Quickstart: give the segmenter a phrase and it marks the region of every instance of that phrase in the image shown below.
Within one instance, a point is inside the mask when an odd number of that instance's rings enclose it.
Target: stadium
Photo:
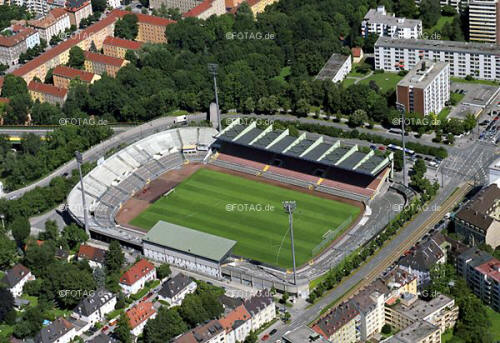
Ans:
[[[310,265],[329,248],[330,244],[359,222],[367,204],[379,193],[392,170],[392,154],[378,151],[363,151],[356,145],[348,146],[321,136],[313,138],[304,133],[296,137],[285,131],[271,126],[259,128],[255,122],[245,126],[238,118],[220,132],[208,127],[184,127],[168,129],[131,144],[103,161],[83,178],[83,186],[88,212],[88,226],[92,237],[107,241],[115,239],[144,253],[146,257],[217,278],[233,278],[241,260],[271,271],[273,275],[289,273],[292,264],[288,214],[281,208],[284,200],[296,200],[297,208],[294,214],[295,251],[299,270]],[[76,222],[84,226],[81,185],[77,184],[67,198],[67,210]],[[284,289],[288,286],[260,280],[260,287],[273,286]],[[242,270],[239,276],[242,283],[244,278]]]

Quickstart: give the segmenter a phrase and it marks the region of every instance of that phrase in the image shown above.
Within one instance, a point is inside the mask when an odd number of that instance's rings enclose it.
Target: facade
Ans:
[[[40,44],[40,37],[37,31],[31,28],[27,28],[20,25],[16,25],[11,28],[12,36],[4,36],[0,35],[0,63],[10,66],[14,65],[18,63],[20,54],[26,52],[28,49]]]
[[[337,53],[333,53],[315,78],[315,79],[322,80],[329,80],[335,83],[340,82],[348,75],[352,68],[352,63],[350,55],[342,55]]]
[[[195,17],[201,19],[207,19],[213,15],[221,15],[226,13],[225,0],[204,0],[195,7],[182,15],[185,17]]]
[[[127,51],[130,50],[138,50],[142,47],[142,43],[115,37],[108,36],[103,43],[103,51],[104,55],[122,59],[124,59]]]
[[[87,260],[91,268],[103,268],[105,264],[105,260],[106,252],[104,249],[97,248],[89,245],[84,244],[80,246],[79,251],[77,255],[78,260]]]
[[[84,67],[86,71],[92,73],[100,75],[107,74],[108,76],[115,77],[119,70],[130,62],[126,60],[119,58],[112,57],[101,54],[88,51],[84,51],[85,59]]]
[[[457,213],[454,219],[456,232],[465,238],[468,244],[475,246],[484,243],[488,244],[494,249],[500,245],[500,189],[495,182],[480,191],[476,196]]]
[[[100,79],[99,75],[91,73],[81,70],[61,65],[60,65],[53,69],[53,81],[55,86],[60,88],[64,88],[68,89],[72,80],[77,79],[87,84],[91,84]]]
[[[385,314],[384,310],[385,298],[385,294],[379,292],[368,287],[368,288],[360,292],[357,296],[352,299],[352,302],[360,314],[359,323],[360,338],[363,342],[375,334],[380,332],[385,323]]]
[[[121,5],[121,1],[119,0],[107,0],[107,6],[112,9],[115,9],[120,7]]]
[[[153,302],[141,302],[134,306],[126,312],[126,316],[129,322],[131,329],[131,333],[135,336],[139,336],[143,331],[146,324],[148,320],[156,318],[157,313],[153,306]]]
[[[364,52],[362,48],[360,47],[353,47],[351,50],[352,55],[353,59],[353,63],[357,63],[361,62],[362,59],[363,61],[364,56]]]
[[[270,5],[278,1],[279,0],[248,0],[247,2],[254,16],[257,16],[257,14],[264,12],[265,8]]]
[[[140,42],[155,43],[167,43],[167,38],[165,34],[166,26],[167,26],[175,21],[159,17],[141,14],[137,14],[138,20],[138,32],[136,40]]]
[[[421,60],[448,62],[450,67],[450,76],[459,77],[463,78],[470,75],[478,79],[491,80],[500,80],[500,48],[495,44],[460,42],[454,41],[393,39],[386,37],[380,37],[377,41],[374,48],[375,60],[375,69],[381,69],[385,71],[397,72],[401,70],[410,70]]]
[[[471,0],[469,3],[469,35],[470,41],[479,41],[500,44],[500,2],[497,0]]]
[[[48,325],[42,328],[39,333],[35,336],[34,343],[69,343],[73,338],[77,336],[77,332],[74,326],[66,319],[61,317],[57,319]]]
[[[393,38],[408,39],[417,39],[421,37],[422,33],[422,21],[413,19],[401,18],[396,17],[392,14],[387,13],[384,6],[379,6],[375,9],[370,9],[364,18],[361,24],[361,32],[364,37],[368,36],[368,34],[374,34]]]
[[[441,331],[437,326],[433,325],[428,322],[423,320],[419,320],[408,327],[402,330],[389,338],[380,342],[387,343],[441,343]]]
[[[6,272],[0,283],[5,284],[10,291],[14,297],[18,297],[22,295],[24,285],[29,281],[35,280],[35,276],[31,273],[29,269],[24,266],[20,264],[17,264]]]
[[[251,316],[243,305],[240,305],[232,311],[219,320],[220,324],[221,324],[225,331],[225,343],[230,343],[243,342],[252,330],[252,323]]]
[[[104,320],[106,314],[114,310],[117,301],[115,296],[111,293],[102,289],[96,291],[88,297],[83,298],[74,310],[72,316],[77,319],[89,323],[90,327]]]
[[[224,328],[218,320],[213,320],[205,324],[201,325],[190,331],[179,336],[172,341],[172,343],[224,343],[226,337]]]
[[[163,6],[167,9],[171,8],[174,9],[179,9],[180,13],[183,13],[187,12],[200,4],[203,1],[197,0],[151,0],[150,3],[150,8],[153,9],[159,9]]]
[[[36,20],[32,20],[28,21],[28,25],[39,31],[40,37],[50,43],[51,38],[65,32],[65,30],[70,28],[71,25],[70,20],[70,16],[63,8],[57,8],[52,10],[44,17],[40,19]]]
[[[143,245],[144,255],[148,258],[163,263],[168,263],[184,269],[190,270],[216,277],[221,277],[221,263],[229,256],[236,242],[231,240],[194,230],[170,223],[159,221],[143,238]]]
[[[450,97],[450,71],[449,64],[445,62],[436,62],[421,60],[415,66],[397,85],[397,102],[403,104],[408,112],[418,113],[424,115],[428,115],[431,113],[439,114],[445,106]]]
[[[33,101],[47,102],[56,105],[63,105],[67,97],[68,89],[60,88],[55,86],[34,81],[31,81],[28,85],[28,90]]]
[[[457,257],[457,270],[459,275],[465,278],[468,285],[476,296],[495,310],[500,312],[500,261],[494,258],[488,254],[475,248],[471,248],[466,251]]]
[[[122,275],[120,279],[120,285],[124,293],[128,295],[136,293],[145,286],[146,282],[151,281],[156,279],[156,270],[153,264],[145,259],[141,259]]]
[[[197,289],[197,284],[191,278],[179,272],[176,276],[169,279],[162,284],[162,287],[158,293],[158,299],[166,301],[172,306],[178,306],[182,304],[182,302],[186,295],[193,293]]]
[[[318,321],[312,328],[315,331],[331,342],[350,343],[358,342],[360,339],[360,333],[357,327],[359,326],[360,318],[359,312],[351,302],[346,302],[336,307],[325,316]]]
[[[71,25],[75,25],[78,28],[80,24],[81,20],[87,18],[93,14],[92,10],[91,1],[73,0],[69,0],[66,9],[70,17],[70,21]]]
[[[276,317],[276,311],[274,302],[272,297],[266,295],[258,294],[244,301],[244,306],[248,312],[251,316],[252,320],[252,330],[256,330]]]

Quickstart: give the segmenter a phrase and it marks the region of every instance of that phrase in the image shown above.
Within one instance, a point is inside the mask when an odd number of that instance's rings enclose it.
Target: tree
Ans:
[[[109,249],[106,254],[105,259],[105,265],[108,273],[112,272],[116,272],[120,270],[125,261],[125,258],[120,245],[118,241],[114,240],[109,244]]]
[[[85,60],[84,51],[78,46],[74,46],[69,50],[69,55],[68,66],[78,69],[82,69],[84,65]]]
[[[440,0],[422,0],[420,6],[420,11],[422,22],[424,27],[429,28],[436,24],[440,17],[441,9],[440,4]]]
[[[15,262],[16,258],[16,246],[15,242],[9,239],[4,233],[0,234],[0,267],[2,270],[8,268],[11,264]]]
[[[282,296],[281,300],[283,304],[286,304],[289,298],[289,293],[285,291],[282,295]]]
[[[138,31],[138,20],[136,14],[126,14],[123,18],[118,20],[115,25],[114,34],[117,37],[128,39],[132,40],[136,38]]]
[[[75,248],[80,244],[86,242],[89,238],[85,230],[73,223],[65,227],[64,228],[62,232],[61,236],[64,242],[66,242],[70,248],[70,249],[74,249]]]
[[[386,324],[382,327],[381,332],[386,335],[387,335],[391,333],[392,332],[392,328],[390,324]]]
[[[24,217],[18,217],[11,223],[9,227],[10,227],[12,234],[18,245],[22,246],[25,242],[28,237],[29,237],[31,229],[31,226],[28,219]]]
[[[364,124],[367,120],[368,122],[368,117],[366,111],[362,110],[363,109],[359,109],[354,111],[349,117],[349,126],[353,127],[357,127]]]
[[[12,311],[14,308],[14,298],[11,292],[7,289],[2,287],[1,289],[0,287],[0,323],[4,321],[8,313]]]
[[[114,331],[115,334],[121,343],[130,343],[132,340],[132,336],[130,332],[131,328],[127,317],[125,314],[122,314],[118,320],[117,325]]]
[[[144,329],[144,343],[161,343],[170,341],[173,338],[189,329],[188,327],[179,314],[176,308],[171,308],[161,307],[156,318],[148,321]]]
[[[2,97],[11,97],[22,94],[29,96],[26,82],[23,78],[10,74],[5,76],[3,84],[1,91]]]
[[[165,263],[158,267],[157,270],[157,278],[159,279],[163,279],[171,275],[171,270],[169,264]]]
[[[39,235],[39,239],[42,240],[48,240],[55,241],[57,240],[59,235],[57,223],[53,220],[47,220],[45,223],[45,231],[40,233]]]
[[[92,11],[95,12],[104,12],[106,9],[107,5],[107,1],[105,0],[92,0],[91,5],[92,3]]]
[[[41,309],[38,305],[37,307],[29,307],[22,315],[22,320],[15,324],[13,333],[15,337],[20,338],[32,337],[41,330],[44,317]]]
[[[258,337],[256,332],[252,330],[251,330],[246,338],[245,337],[244,343],[257,343],[258,341]]]

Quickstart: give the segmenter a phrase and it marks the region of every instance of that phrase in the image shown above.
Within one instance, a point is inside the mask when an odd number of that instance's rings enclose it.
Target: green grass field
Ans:
[[[313,249],[322,242],[324,234],[331,230],[330,240],[336,237],[354,221],[360,212],[359,208],[348,204],[318,197],[236,176],[205,169],[200,169],[175,188],[175,191],[161,198],[129,223],[133,225],[148,230],[160,220],[177,224],[237,241],[233,254],[256,260],[273,265],[288,268],[292,265],[290,238],[288,231],[288,216],[282,208],[282,201],[294,199],[297,203],[297,208],[294,214],[294,231],[296,258],[297,266],[302,265],[311,259]]]

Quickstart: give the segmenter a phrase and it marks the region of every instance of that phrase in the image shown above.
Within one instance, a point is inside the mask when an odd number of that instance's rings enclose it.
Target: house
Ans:
[[[67,11],[70,17],[70,23],[78,28],[82,19],[85,19],[89,17],[93,14],[92,10],[91,1],[77,0],[70,0],[67,1],[65,10]]]
[[[39,32],[41,38],[48,42],[55,36],[60,35],[70,28],[71,24],[69,14],[62,8],[58,8],[51,10],[45,17],[38,19],[34,20],[30,20],[26,23],[35,29]],[[58,36],[62,39],[66,37]]]
[[[77,79],[85,83],[89,84],[93,83],[101,78],[99,75],[82,70],[77,69],[69,67],[63,65],[59,65],[53,69],[53,82],[56,87],[68,89],[72,80]]]
[[[121,276],[120,281],[120,285],[124,293],[128,295],[136,293],[145,286],[146,282],[156,279],[156,270],[153,264],[145,259],[142,259],[136,263],[127,271]]]
[[[105,73],[109,76],[116,77],[117,72],[130,62],[124,59],[107,56],[103,54],[96,53],[88,51],[84,51],[85,60],[84,64],[86,72],[89,72],[101,75]]]
[[[244,301],[244,306],[252,318],[252,330],[256,330],[276,317],[276,311],[274,302],[272,297],[262,294],[258,294]]]
[[[77,334],[75,327],[67,320],[61,317],[57,319],[50,324],[42,328],[39,333],[35,336],[34,343],[69,343]]]
[[[131,333],[135,336],[139,336],[142,332],[148,320],[156,318],[157,313],[153,306],[153,302],[141,302],[134,306],[126,312],[126,316],[129,322],[131,329]]]
[[[218,320],[213,320],[203,325],[201,325],[188,332],[181,335],[174,339],[172,343],[221,343],[225,342],[225,331],[221,324]]]
[[[110,56],[112,57],[124,59],[127,51],[131,50],[133,51],[141,49],[143,43],[116,37],[107,36],[103,43],[103,51],[104,55]]]
[[[244,300],[242,298],[236,297],[237,298],[230,297],[224,294],[220,296],[219,296],[218,300],[222,305],[224,309],[224,315],[226,315],[235,309],[239,306],[244,304]]]
[[[252,323],[251,316],[243,305],[242,304],[219,320],[226,333],[225,343],[230,343],[243,342],[252,330]]]
[[[12,268],[7,271],[1,281],[1,283],[5,284],[10,291],[14,297],[18,297],[22,295],[24,285],[29,281],[35,280],[35,276],[31,273],[29,269],[19,263]]]
[[[92,339],[86,342],[89,343],[118,343],[118,341],[110,336],[107,335],[103,333],[100,333],[100,334],[96,336]]]
[[[96,268],[102,268],[105,266],[105,262],[106,250],[98,248],[88,245],[81,245],[77,254],[77,260],[87,260],[91,268],[95,269]]]
[[[48,84],[41,83],[36,81],[31,81],[28,85],[28,90],[33,101],[47,102],[55,105],[58,104],[62,106],[67,98],[68,89],[61,88]]]
[[[352,55],[353,59],[353,63],[359,63],[364,57],[364,53],[362,48],[360,47],[353,47],[351,50]]]
[[[72,315],[74,318],[82,320],[88,322],[92,326],[97,323],[105,319],[105,315],[110,312],[114,310],[117,301],[115,296],[111,293],[102,289],[94,292],[89,296],[82,299],[78,305],[75,308]]]
[[[183,300],[187,294],[193,293],[197,289],[197,284],[190,278],[182,273],[178,273],[176,276],[169,279],[163,283],[161,289],[158,294],[158,299],[166,301],[172,306],[176,306],[181,305]]]
[[[339,342],[352,343],[360,341],[360,334],[358,328],[360,320],[360,315],[353,303],[348,301],[341,304],[333,309],[326,315],[320,319],[317,323],[313,325],[312,329],[316,332],[320,334],[325,338],[332,342]]]

